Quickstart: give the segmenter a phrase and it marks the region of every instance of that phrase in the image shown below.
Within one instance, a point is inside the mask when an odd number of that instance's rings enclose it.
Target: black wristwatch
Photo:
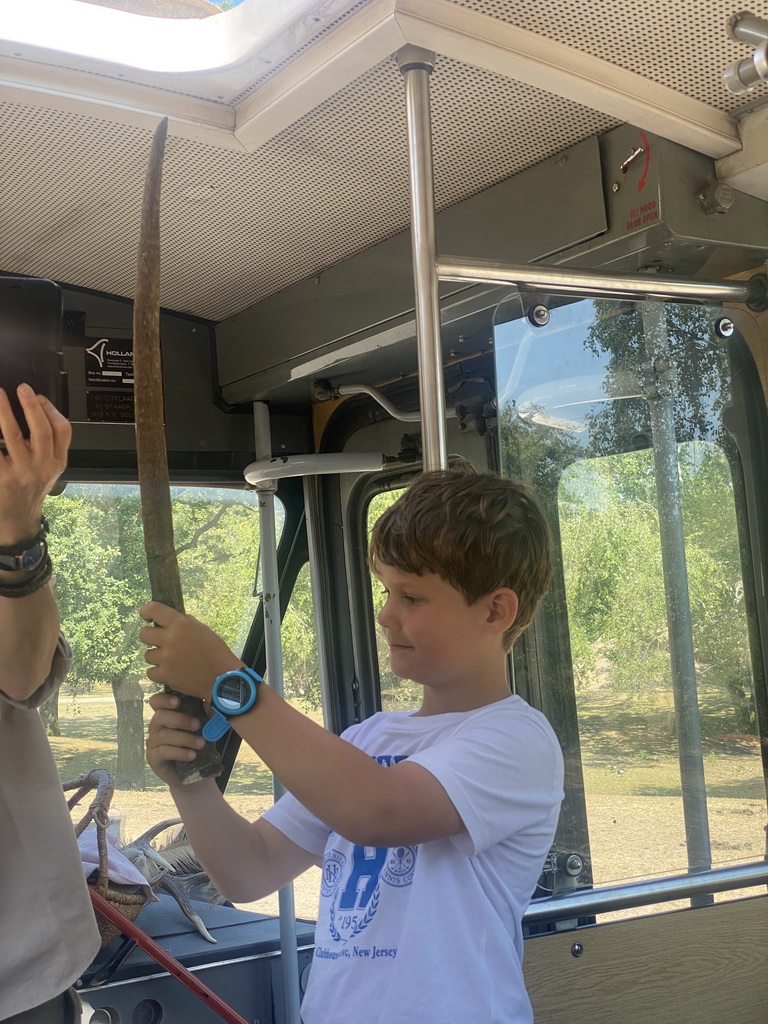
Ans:
[[[39,567],[45,558],[47,553],[46,535],[48,531],[47,521],[43,518],[39,532],[35,537],[11,546],[0,546],[0,570],[7,571],[32,571]]]
[[[242,667],[222,673],[214,682],[210,702],[216,713],[204,725],[202,734],[205,739],[215,741],[223,737],[231,726],[228,718],[246,713],[257,703],[259,688],[263,680],[252,668]]]

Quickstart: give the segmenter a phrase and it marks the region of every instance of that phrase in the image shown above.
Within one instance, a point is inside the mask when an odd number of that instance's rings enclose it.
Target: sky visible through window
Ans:
[[[242,4],[245,0],[199,0],[195,3],[189,3],[185,4],[184,0],[83,0],[91,5],[131,12],[148,16],[185,19],[195,16],[195,5],[201,9],[207,5],[220,11],[230,10]],[[211,14],[217,13],[211,9]]]

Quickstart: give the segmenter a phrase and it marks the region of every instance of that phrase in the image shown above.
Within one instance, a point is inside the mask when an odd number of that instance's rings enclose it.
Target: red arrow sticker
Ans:
[[[642,131],[640,135],[642,146],[645,156],[645,162],[642,175],[638,182],[638,192],[641,192],[645,186],[650,164],[650,149],[647,137]]]

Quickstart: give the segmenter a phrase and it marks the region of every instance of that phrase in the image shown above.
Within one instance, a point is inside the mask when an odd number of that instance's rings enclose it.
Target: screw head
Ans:
[[[574,957],[579,957],[583,955],[584,949],[581,943],[577,943],[579,942],[573,944],[571,948],[571,952]]]
[[[548,325],[550,318],[550,313],[546,306],[537,303],[528,313],[528,319],[533,326],[542,327]]]
[[[578,854],[571,854],[567,859],[565,865],[565,870],[568,875],[574,877],[580,874],[583,869],[583,860]]]
[[[726,339],[732,337],[735,330],[735,324],[728,318],[719,318],[714,325],[715,332],[719,338]]]

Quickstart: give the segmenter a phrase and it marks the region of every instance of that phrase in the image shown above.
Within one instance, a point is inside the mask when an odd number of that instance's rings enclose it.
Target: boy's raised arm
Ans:
[[[386,846],[417,843],[459,834],[465,826],[442,785],[426,769],[406,761],[386,769],[362,751],[318,725],[293,708],[265,684],[260,687],[258,703],[252,712],[232,719],[232,725],[286,787],[315,816],[348,840],[363,846]],[[154,666],[148,670],[148,678],[209,701],[214,680],[223,672],[243,665],[221,638],[198,620],[152,601],[139,610],[142,617],[157,624],[141,629],[140,639],[151,646],[144,656]],[[173,737],[157,730],[148,740],[148,757],[152,765],[151,745],[156,752],[166,740],[165,756],[171,757],[171,739],[178,759],[194,757],[196,735],[190,730],[180,737],[177,729]]]

